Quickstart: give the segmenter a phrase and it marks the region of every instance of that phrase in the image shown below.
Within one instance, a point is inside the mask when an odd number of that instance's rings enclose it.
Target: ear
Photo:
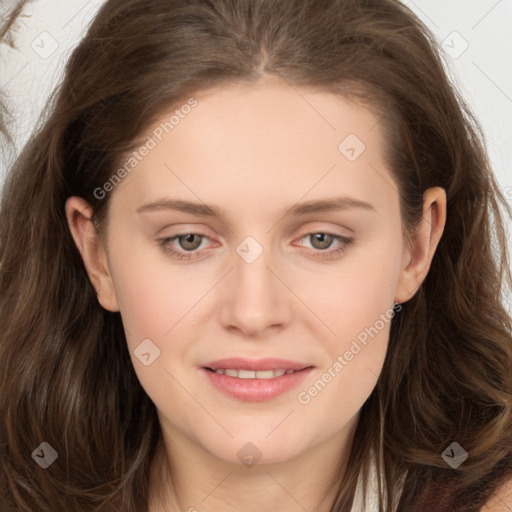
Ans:
[[[405,303],[414,296],[428,274],[436,250],[443,233],[446,222],[447,199],[445,189],[438,187],[427,189],[424,195],[423,216],[420,226],[408,246],[404,248],[402,266],[395,296],[396,303]]]
[[[112,279],[109,269],[108,262],[107,253],[103,243],[98,234],[92,218],[93,211],[91,206],[82,198],[73,196],[67,199],[65,207],[67,220],[72,236],[79,251],[90,279],[96,291],[99,303],[106,309],[113,312],[119,311],[118,302],[116,297]]]

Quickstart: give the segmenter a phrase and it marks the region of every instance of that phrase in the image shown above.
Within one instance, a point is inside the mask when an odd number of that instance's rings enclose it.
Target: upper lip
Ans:
[[[226,369],[237,369],[258,371],[259,370],[301,370],[312,366],[312,365],[294,361],[276,358],[268,358],[255,360],[242,358],[227,358],[206,363],[202,366],[211,370]]]

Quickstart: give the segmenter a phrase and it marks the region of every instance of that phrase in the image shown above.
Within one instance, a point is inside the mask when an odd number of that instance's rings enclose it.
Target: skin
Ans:
[[[224,86],[197,94],[198,106],[167,135],[112,192],[107,233],[99,238],[91,221],[92,209],[82,198],[71,197],[65,205],[70,228],[102,307],[121,312],[135,371],[158,411],[164,437],[152,465],[150,512],[177,510],[328,511],[335,496],[329,480],[342,473],[362,405],[373,391],[387,353],[389,322],[306,406],[298,402],[297,393],[308,389],[350,347],[353,340],[397,303],[404,303],[414,295],[426,276],[446,222],[446,193],[437,187],[425,192],[423,223],[410,244],[403,238],[397,186],[384,158],[385,143],[378,120],[371,112],[340,97],[311,88],[292,88],[280,80],[267,78],[255,84]],[[316,367],[303,385],[271,400],[258,403],[241,401],[221,394],[203,378],[201,363],[235,355],[248,358],[277,357],[305,362]],[[346,196],[370,203],[374,209],[354,208],[298,216],[284,215],[295,203],[336,197]],[[219,206],[224,216],[223,220],[165,209],[137,212],[138,207],[171,197]],[[157,239],[195,232],[206,236],[195,240],[197,258],[189,261],[174,258],[157,243]],[[349,134],[355,134],[367,147],[352,163],[337,148]],[[150,366],[142,365],[133,350],[148,337],[162,351]],[[254,262],[248,264],[235,250],[248,235],[254,238],[264,250]],[[344,246],[335,238],[321,246],[313,233],[329,233],[354,240],[331,259],[322,259],[323,252]],[[250,441],[263,454],[257,464],[249,468],[240,462],[236,454]],[[175,239],[167,244],[184,253],[191,241]],[[163,492],[165,505],[155,498]],[[166,111],[156,125],[170,116]]]

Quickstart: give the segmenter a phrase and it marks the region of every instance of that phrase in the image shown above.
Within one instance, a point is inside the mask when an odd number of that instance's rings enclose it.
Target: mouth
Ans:
[[[251,360],[239,358],[231,358],[208,363],[200,368],[207,379],[213,387],[229,397],[244,401],[255,402],[270,400],[296,387],[316,368],[308,364],[280,359]]]

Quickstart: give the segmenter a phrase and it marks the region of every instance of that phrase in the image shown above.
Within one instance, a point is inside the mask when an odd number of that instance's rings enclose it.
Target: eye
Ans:
[[[331,259],[342,255],[353,241],[353,239],[325,232],[317,232],[313,233],[309,233],[302,237],[301,240],[305,239],[309,239],[314,250],[315,248],[314,255],[325,259]],[[329,249],[333,244],[333,242],[337,242],[338,246],[333,249]]]
[[[158,245],[166,252],[179,259],[185,259],[189,260],[198,257],[195,255],[198,251],[197,250],[200,246],[202,241],[207,238],[206,235],[199,233],[185,233],[157,240]],[[175,240],[182,249],[176,248]]]

